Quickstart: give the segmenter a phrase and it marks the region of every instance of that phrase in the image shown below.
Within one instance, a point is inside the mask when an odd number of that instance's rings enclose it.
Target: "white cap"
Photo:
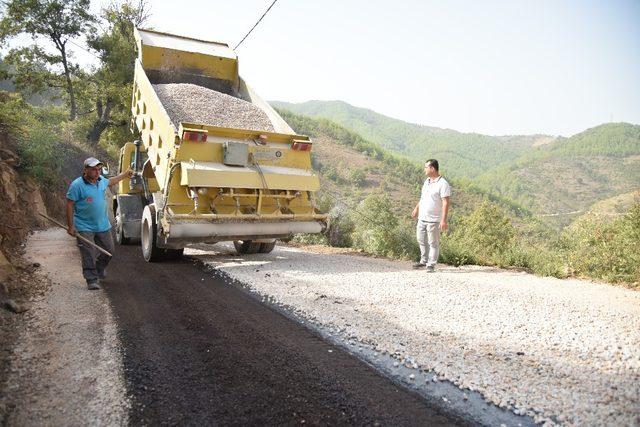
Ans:
[[[94,157],[88,157],[84,162],[84,167],[94,167],[100,164],[102,164],[103,163]]]

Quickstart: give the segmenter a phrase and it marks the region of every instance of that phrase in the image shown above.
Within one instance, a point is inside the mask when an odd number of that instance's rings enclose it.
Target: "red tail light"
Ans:
[[[182,139],[188,141],[202,142],[206,142],[207,138],[207,133],[202,132],[184,131],[183,134]]]
[[[298,142],[294,142],[291,147],[293,150],[302,151],[311,151],[312,147],[312,144],[310,143]]]

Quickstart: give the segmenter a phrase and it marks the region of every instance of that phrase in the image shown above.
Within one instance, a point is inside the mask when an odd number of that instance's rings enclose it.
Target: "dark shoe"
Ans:
[[[417,263],[413,264],[412,268],[415,269],[421,269],[425,267],[426,265],[422,263]]]
[[[426,271],[430,273],[431,273],[435,271],[435,267],[433,266],[426,266]]]
[[[98,282],[91,282],[87,283],[88,290],[99,290],[100,288]]]
[[[103,271],[97,270],[97,275],[100,280],[102,280],[106,279],[106,270],[101,270]]]

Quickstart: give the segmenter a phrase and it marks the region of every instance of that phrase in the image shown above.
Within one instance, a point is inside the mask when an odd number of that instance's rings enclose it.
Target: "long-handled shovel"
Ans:
[[[78,233],[74,235],[79,239],[93,247],[104,254],[110,257],[114,256],[113,255],[101,247],[82,236]],[[62,228],[66,230],[68,230],[68,228],[59,222],[42,213],[38,212],[39,215],[52,222]]]

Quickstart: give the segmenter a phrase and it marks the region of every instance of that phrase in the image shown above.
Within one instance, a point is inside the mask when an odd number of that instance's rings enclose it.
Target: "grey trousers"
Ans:
[[[421,254],[420,263],[425,264],[428,266],[435,266],[437,262],[439,255],[440,231],[440,225],[436,222],[429,222],[421,220],[418,220],[416,231],[416,235]]]
[[[76,240],[81,254],[82,262],[83,275],[87,283],[98,282],[98,272],[103,273],[112,258],[108,256],[78,239]],[[85,238],[96,243],[96,244],[112,254],[114,250],[114,245],[110,230],[103,232],[90,232],[82,231],[77,233]]]

